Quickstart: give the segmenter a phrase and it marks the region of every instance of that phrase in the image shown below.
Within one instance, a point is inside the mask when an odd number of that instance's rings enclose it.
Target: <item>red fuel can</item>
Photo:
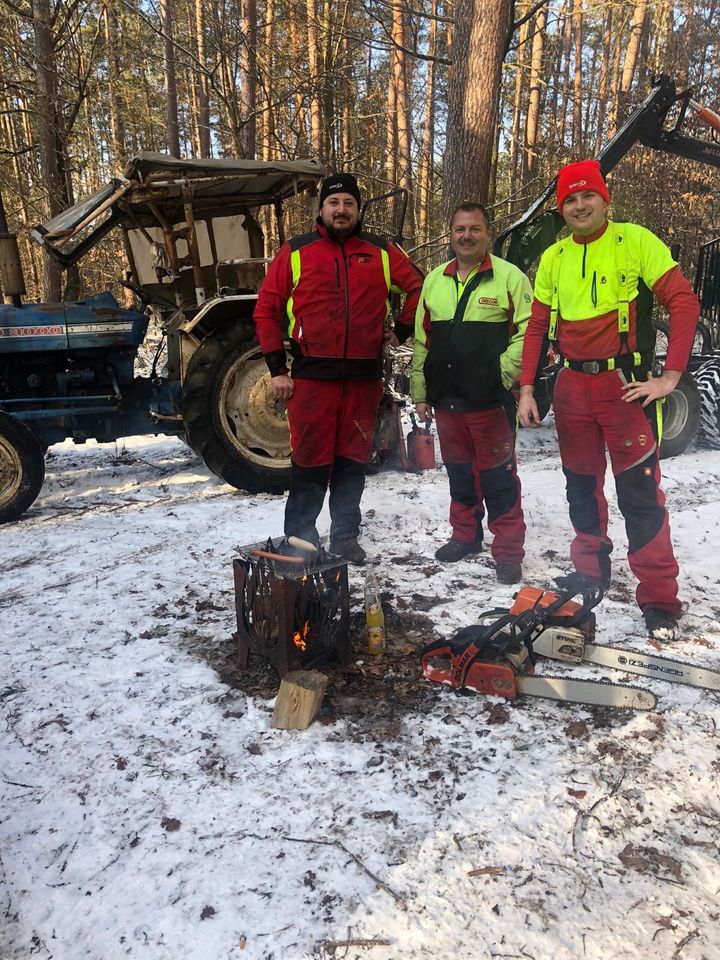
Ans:
[[[407,448],[409,460],[420,470],[435,468],[435,450],[434,437],[428,429],[422,427],[414,426],[407,438]]]

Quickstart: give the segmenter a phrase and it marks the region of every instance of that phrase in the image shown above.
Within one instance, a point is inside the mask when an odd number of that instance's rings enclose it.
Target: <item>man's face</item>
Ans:
[[[485,257],[489,244],[489,231],[483,215],[480,211],[458,211],[453,218],[450,228],[450,243],[452,251],[459,260],[467,262],[480,263]]]
[[[320,218],[324,226],[332,231],[341,238],[352,234],[359,223],[359,208],[356,200],[350,193],[333,193],[325,199],[320,209]]]
[[[588,236],[598,231],[606,221],[608,208],[602,196],[595,191],[583,190],[569,195],[562,206],[562,215],[567,225],[576,236]]]

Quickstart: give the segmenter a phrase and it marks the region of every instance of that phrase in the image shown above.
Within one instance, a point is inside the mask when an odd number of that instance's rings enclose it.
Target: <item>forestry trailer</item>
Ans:
[[[709,446],[720,448],[720,237],[701,247],[696,269],[695,289],[701,304],[701,316],[688,373],[683,375],[676,389],[665,399],[661,457],[671,457],[683,452],[699,431],[699,440]],[[692,89],[678,94],[673,80],[660,75],[646,99],[631,115],[625,124],[597,156],[604,174],[608,174],[636,143],[647,147],[720,168],[720,142],[683,135],[682,129],[689,112],[720,134],[720,116],[695,102]],[[556,181],[554,179],[520,219],[496,238],[494,252],[527,271],[547,247],[554,243],[565,224],[558,211],[547,207],[554,198]],[[535,388],[540,413],[544,416],[551,404],[553,383],[560,367],[550,351],[548,365],[541,373]],[[662,363],[665,338],[661,336],[656,347],[657,359]],[[666,324],[661,319],[654,324],[661,333],[667,334]]]

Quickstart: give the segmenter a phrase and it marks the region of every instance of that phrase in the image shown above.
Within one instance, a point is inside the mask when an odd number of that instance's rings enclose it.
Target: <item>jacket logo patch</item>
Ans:
[[[479,304],[483,305],[498,306],[498,298],[488,297],[481,297],[477,300]]]
[[[643,472],[644,472],[644,476],[649,477],[653,476],[652,475],[652,470],[650,467],[646,467]]]
[[[647,443],[647,436],[645,435],[639,435],[638,440],[639,444],[641,447],[645,447]]]
[[[363,264],[370,263],[372,259],[369,255],[357,255],[356,260],[358,263]]]

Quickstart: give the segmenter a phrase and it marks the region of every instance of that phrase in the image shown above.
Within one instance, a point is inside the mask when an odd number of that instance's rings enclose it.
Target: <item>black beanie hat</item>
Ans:
[[[348,193],[356,199],[359,208],[361,201],[361,196],[359,187],[356,179],[352,174],[346,173],[337,173],[323,179],[321,186],[319,197],[319,204],[322,205],[327,197],[336,193]]]

